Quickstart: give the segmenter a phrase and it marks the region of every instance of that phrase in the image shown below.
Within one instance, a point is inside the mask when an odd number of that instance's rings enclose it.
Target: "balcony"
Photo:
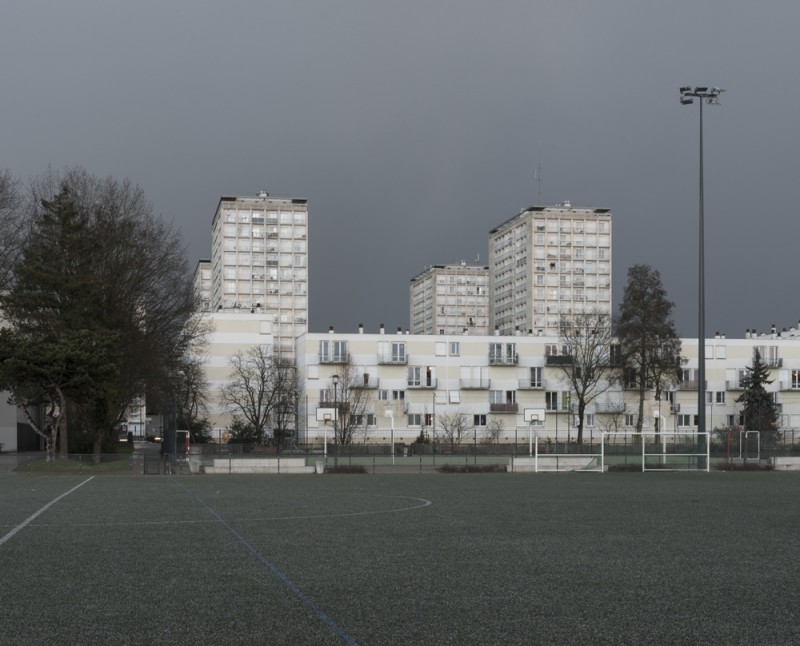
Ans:
[[[573,357],[570,355],[549,355],[545,357],[545,362],[547,366],[561,367],[566,366],[572,365],[573,361]]]
[[[349,364],[349,353],[335,353],[333,354],[320,354],[319,359],[320,364]]]
[[[490,403],[490,412],[495,413],[518,413],[518,403]]]
[[[527,379],[520,379],[518,382],[518,388],[525,390],[532,390],[543,389],[543,382],[540,380],[533,380],[529,378]]]
[[[367,374],[363,374],[361,378],[354,380],[350,387],[356,389],[378,389],[378,378],[374,376]]]
[[[617,414],[624,413],[626,409],[626,404],[622,402],[596,402],[594,405],[594,412],[598,414]]]
[[[408,361],[408,355],[386,354],[378,354],[378,364],[383,365],[407,365]]]
[[[743,386],[740,382],[736,381],[726,381],[726,390],[731,391],[735,391],[744,390]],[[785,382],[781,382],[782,386]],[[784,388],[780,388],[783,390]]]
[[[474,390],[479,389],[483,389],[485,390],[489,388],[490,382],[489,378],[478,378],[474,379],[460,379],[460,389],[470,389]]]
[[[678,391],[697,391],[698,387],[698,380],[687,380],[678,382],[677,387]]]
[[[437,380],[434,378],[430,378],[425,380],[420,381],[414,380],[407,380],[407,387],[410,389],[435,389],[437,386]]]
[[[489,356],[489,365],[496,366],[516,366],[518,363],[518,355],[519,354],[515,353],[511,356],[505,356],[507,355],[499,356]]]

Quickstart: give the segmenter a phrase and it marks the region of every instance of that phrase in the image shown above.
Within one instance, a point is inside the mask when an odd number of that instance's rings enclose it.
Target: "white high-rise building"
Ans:
[[[211,295],[211,307],[214,312],[240,310],[256,313],[267,313],[272,324],[271,332],[276,350],[292,357],[296,337],[307,332],[308,320],[308,212],[307,199],[274,197],[263,191],[252,197],[221,197],[212,222]]]
[[[531,206],[492,230],[489,237],[490,329],[505,335],[520,333],[558,337],[560,317],[597,310],[612,315],[611,209],[599,208],[573,207],[568,201],[558,206]]]
[[[453,335],[458,334],[483,335],[488,334],[489,312],[489,277],[488,267],[473,265],[463,262],[449,265],[434,265],[412,278],[409,290],[410,334],[424,334]]]
[[[196,266],[193,283],[195,296],[197,300],[198,308],[203,311],[210,311],[211,305],[211,260],[201,259]]]

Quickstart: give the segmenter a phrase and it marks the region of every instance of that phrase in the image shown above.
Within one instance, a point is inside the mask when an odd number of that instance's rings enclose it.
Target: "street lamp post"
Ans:
[[[698,417],[697,425],[699,445],[701,435],[706,431],[705,416],[705,290],[704,261],[704,173],[703,144],[703,104],[719,105],[718,97],[725,90],[715,87],[695,87],[685,86],[680,88],[680,101],[682,105],[694,104],[694,97],[699,99],[700,114],[699,129],[699,269],[698,318]]]

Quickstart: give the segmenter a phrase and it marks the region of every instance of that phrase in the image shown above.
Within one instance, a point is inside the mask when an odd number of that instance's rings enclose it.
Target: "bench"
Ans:
[[[204,472],[208,474],[288,474],[301,473],[306,474],[315,472],[315,466],[307,466],[305,458],[214,458],[210,463],[200,460],[190,460],[190,473],[197,473]]]
[[[537,458],[538,460],[538,472],[574,471],[589,468],[598,457],[594,455],[540,455],[537,457],[514,457],[510,458],[507,468],[507,472],[533,472],[537,471]]]

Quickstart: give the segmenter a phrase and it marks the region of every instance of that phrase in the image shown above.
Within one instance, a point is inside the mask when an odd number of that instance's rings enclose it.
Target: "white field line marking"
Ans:
[[[0,539],[0,546],[11,538],[18,532],[29,524],[53,505],[79,488],[94,478],[94,475],[85,480],[68,491],[60,495],[48,503],[10,531]]]
[[[233,519],[229,522],[258,522],[288,520],[301,520],[360,516],[395,513],[414,510],[433,505],[432,501],[426,499],[402,496],[385,496],[393,498],[401,498],[420,502],[421,504],[406,507],[380,510],[349,512],[334,514],[299,515],[287,516],[269,516]],[[196,524],[210,524],[220,522],[214,519],[206,520],[174,520],[105,522],[89,523],[48,524],[42,523],[41,526],[83,527],[116,526],[144,526],[167,525]]]

